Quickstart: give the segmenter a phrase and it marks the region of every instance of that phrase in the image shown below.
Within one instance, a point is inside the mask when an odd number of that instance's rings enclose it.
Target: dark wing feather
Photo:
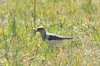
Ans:
[[[50,35],[48,39],[49,40],[62,40],[67,39],[71,39],[73,38],[68,38],[55,35]]]

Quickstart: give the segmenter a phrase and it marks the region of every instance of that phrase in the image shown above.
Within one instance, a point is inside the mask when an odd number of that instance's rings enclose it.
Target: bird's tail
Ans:
[[[74,39],[72,38],[64,38],[67,39]]]

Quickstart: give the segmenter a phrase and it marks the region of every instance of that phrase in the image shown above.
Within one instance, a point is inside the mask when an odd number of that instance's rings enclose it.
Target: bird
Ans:
[[[56,35],[58,34],[50,33],[46,32],[46,31],[45,27],[44,27],[41,26],[37,28],[36,32],[39,32],[41,36],[43,41],[45,41],[50,45],[55,45],[60,43],[64,41],[70,39],[74,39],[72,38],[68,38],[64,36]]]

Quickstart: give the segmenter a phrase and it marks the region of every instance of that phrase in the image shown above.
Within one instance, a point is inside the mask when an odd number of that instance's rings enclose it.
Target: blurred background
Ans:
[[[46,66],[67,66],[99,66],[100,62],[100,0],[0,0],[0,66],[24,66]],[[65,42],[60,44],[59,48],[55,47],[55,46],[48,48],[48,44],[42,41],[41,37],[39,33],[35,33],[35,29],[40,26],[44,26],[48,32],[57,34],[69,37],[73,37],[74,39],[70,41]],[[35,5],[36,3],[36,7]],[[35,17],[35,21],[34,19]]]

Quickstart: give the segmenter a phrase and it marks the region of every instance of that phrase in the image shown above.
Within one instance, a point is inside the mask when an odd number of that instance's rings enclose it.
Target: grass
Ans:
[[[72,66],[99,66],[100,62],[100,37],[100,1],[98,0],[79,0],[81,1],[75,0],[37,0],[36,3],[36,25],[34,25],[33,14],[34,16],[34,0],[1,0],[0,3],[0,66],[31,66],[29,65],[34,66],[49,66],[47,65],[54,66],[67,66],[65,65]],[[40,34],[38,32],[35,37],[34,35],[32,26],[33,27],[36,27],[34,26],[38,27],[39,26],[43,26],[47,28],[45,29],[49,32],[70,37],[73,37],[74,39],[70,41],[70,40],[66,42],[60,44],[58,48],[54,46],[53,47],[49,47],[47,43],[43,42],[40,38]]]

